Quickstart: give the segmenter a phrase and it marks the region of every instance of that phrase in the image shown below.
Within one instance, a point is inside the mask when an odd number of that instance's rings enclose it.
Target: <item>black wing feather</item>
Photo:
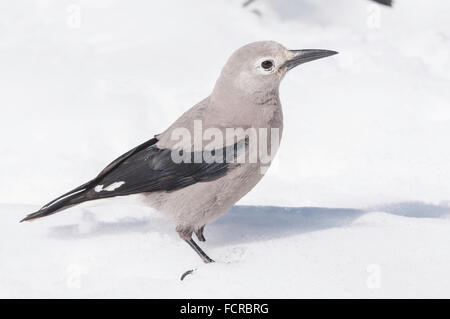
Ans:
[[[96,182],[104,187],[117,182],[124,182],[123,185],[112,191],[104,191],[96,192],[94,188],[90,193],[91,196],[100,198],[126,195],[144,192],[163,191],[171,191],[191,185],[195,183],[214,179],[224,174],[228,169],[228,163],[209,163],[203,162],[199,163],[175,163],[171,157],[172,150],[168,149],[160,149],[153,145],[130,156],[124,160],[114,169],[110,171]],[[194,152],[190,156],[192,162],[194,157]]]
[[[170,149],[161,149],[156,146],[157,138],[152,138],[119,157],[107,166],[92,180],[53,200],[34,213],[28,215],[22,221],[38,218],[50,215],[63,210],[69,207],[86,201],[117,196],[121,196],[145,192],[164,191],[173,191],[199,182],[212,180],[225,174],[229,168],[229,161],[224,157],[223,162],[206,163],[208,162],[194,163],[195,154],[190,152],[191,163],[175,163],[172,159]],[[104,189],[117,182],[123,182],[120,186],[113,190]],[[234,147],[233,154],[237,155],[237,143]],[[230,154],[225,147],[221,154]]]

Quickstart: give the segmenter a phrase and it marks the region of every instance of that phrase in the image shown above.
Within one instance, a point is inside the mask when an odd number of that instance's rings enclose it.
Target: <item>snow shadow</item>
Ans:
[[[419,202],[404,202],[363,209],[308,207],[282,207],[260,206],[235,206],[224,216],[206,227],[205,236],[211,234],[210,243],[217,245],[227,245],[231,243],[235,243],[259,240],[266,240],[294,235],[331,228],[349,225],[356,219],[367,212],[378,211],[400,216],[419,218],[441,218],[450,215],[450,207],[446,204],[436,205]]]
[[[262,206],[234,206],[229,212],[213,223],[207,225],[205,232],[208,242],[214,245],[225,245],[235,243],[264,240],[288,236],[333,227],[342,226],[348,224],[363,213],[364,210],[332,208],[317,208],[311,207],[293,208]],[[79,223],[49,227],[48,236],[61,239],[67,239],[86,238],[98,236],[116,234],[160,232],[177,237],[172,223],[164,218],[151,214],[147,217],[129,217],[110,222],[92,219],[93,213],[88,213],[82,218]]]
[[[246,206],[235,206],[226,214],[206,227],[205,236],[209,244],[217,246],[281,238],[324,229],[349,225],[357,218],[370,211],[380,211],[401,216],[419,218],[440,218],[450,214],[450,207],[446,205],[441,206],[416,202],[406,202],[363,209],[339,208],[307,207]],[[155,214],[151,214],[147,217],[129,217],[109,222],[92,219],[93,213],[89,213],[87,218],[82,218],[79,223],[50,227],[48,236],[63,239],[83,238],[114,234],[145,233],[157,232],[177,237],[173,225],[169,220]]]
[[[450,203],[442,203],[441,205],[437,205],[420,202],[402,202],[400,203],[396,203],[384,205],[376,206],[366,210],[371,211],[380,211],[400,216],[420,218],[440,218],[450,214]]]
[[[95,237],[105,235],[117,235],[133,233],[141,233],[158,232],[176,235],[174,231],[174,226],[167,220],[153,216],[139,218],[135,217],[128,217],[120,219],[116,221],[86,220],[83,217],[79,223],[49,227],[48,236],[61,239],[77,239]]]
[[[213,244],[218,246],[253,241],[260,241],[291,236],[324,229],[336,227],[341,227],[347,225],[366,212],[364,210],[341,208],[297,207],[255,206],[234,206],[228,213],[221,218],[207,226],[205,231],[205,235],[210,244]]]

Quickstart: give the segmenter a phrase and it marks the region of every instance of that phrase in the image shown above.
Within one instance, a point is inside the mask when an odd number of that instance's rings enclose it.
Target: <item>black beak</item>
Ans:
[[[292,59],[286,61],[283,65],[284,66],[289,70],[301,64],[319,59],[337,54],[339,52],[329,50],[311,49],[307,49],[303,50],[291,50],[289,51],[295,55]]]

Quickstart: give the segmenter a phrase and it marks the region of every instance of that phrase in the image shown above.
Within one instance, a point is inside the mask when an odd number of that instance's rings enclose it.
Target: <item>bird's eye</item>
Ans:
[[[268,70],[272,68],[273,66],[273,62],[269,60],[266,60],[261,63],[261,67],[266,70]]]

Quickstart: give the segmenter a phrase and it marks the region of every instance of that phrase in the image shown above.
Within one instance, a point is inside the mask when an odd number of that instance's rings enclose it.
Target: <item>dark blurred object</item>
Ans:
[[[389,6],[392,6],[393,1],[391,0],[372,0],[374,1],[381,4]]]
[[[371,0],[380,4],[382,4],[388,6],[392,6],[393,0]],[[257,0],[247,0],[243,3],[243,7],[247,7],[248,6],[255,1]]]

